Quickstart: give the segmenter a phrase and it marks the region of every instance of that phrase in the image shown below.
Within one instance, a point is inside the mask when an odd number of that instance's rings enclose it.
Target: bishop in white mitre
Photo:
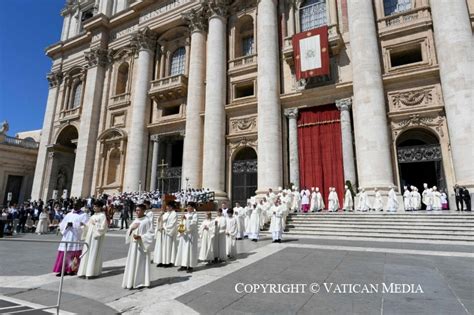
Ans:
[[[345,185],[345,192],[343,206],[343,210],[346,211],[353,211],[353,198],[352,193],[347,185]]]
[[[334,187],[330,187],[330,191],[328,197],[328,211],[333,212],[337,212],[337,211],[339,208],[339,201],[338,196]]]
[[[388,212],[396,212],[398,209],[398,201],[393,187],[391,186],[389,187],[388,198],[386,208]]]
[[[278,198],[275,204],[271,209],[272,214],[271,219],[269,231],[272,233],[272,238],[273,242],[281,242],[282,235],[283,229],[283,215],[286,206],[281,204],[280,200]]]

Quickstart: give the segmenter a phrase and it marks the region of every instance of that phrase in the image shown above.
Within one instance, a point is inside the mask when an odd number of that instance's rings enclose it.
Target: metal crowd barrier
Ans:
[[[86,250],[81,253],[80,259],[88,252],[89,248],[89,243],[82,241],[77,242],[75,241],[67,241],[47,240],[25,239],[10,239],[0,238],[0,241],[17,242],[21,242],[44,243],[56,243],[54,244],[64,243],[66,244],[64,253],[63,258],[61,272],[60,282],[58,292],[57,304],[52,306],[46,306],[41,308],[35,309],[35,311],[56,308],[56,314],[60,315],[59,314],[62,295],[63,284],[67,253],[68,251],[67,249],[69,244],[81,244],[86,246]],[[17,313],[24,312],[24,310],[15,312],[15,311],[8,313],[11,314]]]

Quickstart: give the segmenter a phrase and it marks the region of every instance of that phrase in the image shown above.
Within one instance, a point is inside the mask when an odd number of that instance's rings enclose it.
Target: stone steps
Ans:
[[[326,229],[335,228],[374,229],[384,229],[391,230],[395,229],[402,230],[410,230],[415,228],[419,230],[428,231],[437,231],[441,230],[454,231],[459,231],[474,232],[474,225],[463,226],[463,225],[450,225],[448,226],[440,224],[426,224],[422,225],[418,224],[414,225],[410,225],[406,224],[402,225],[394,225],[390,223],[362,224],[351,224],[315,223],[305,223],[295,224],[292,222],[287,222],[286,226],[290,228],[298,227],[305,228],[328,228]]]

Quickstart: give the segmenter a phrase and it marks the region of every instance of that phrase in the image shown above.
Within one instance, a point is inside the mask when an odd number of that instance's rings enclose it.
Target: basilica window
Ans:
[[[118,176],[120,172],[120,151],[117,149],[112,149],[112,150],[109,155],[108,166],[107,177],[106,184],[109,185],[116,183],[118,180]]]
[[[82,81],[79,81],[75,83],[72,90],[74,92],[70,95],[72,95],[69,108],[72,109],[73,109],[80,106],[81,105],[82,89]]]
[[[301,31],[305,31],[322,26],[327,24],[327,15],[326,0],[306,0],[301,4],[299,12],[300,12],[300,27]]]
[[[239,57],[248,56],[254,54],[254,26],[253,19],[250,15],[245,15],[239,19],[236,29],[235,53],[235,57]]]
[[[93,8],[89,8],[91,9],[86,10],[82,12],[81,11],[81,16],[80,21],[81,19],[80,25],[80,29],[81,33],[83,31],[83,27],[85,23],[88,20],[93,17]]]
[[[115,90],[116,95],[122,94],[126,92],[127,91],[127,87],[129,72],[129,67],[128,63],[124,62],[126,63],[121,64],[117,72],[116,91]]]
[[[175,50],[171,57],[170,68],[170,76],[178,75],[180,74],[184,74],[185,70],[185,63],[186,51],[184,47],[179,47],[179,48]]]
[[[384,3],[384,10],[385,16],[389,16],[395,14],[407,11],[411,9],[412,7],[412,0],[384,0],[383,5]]]

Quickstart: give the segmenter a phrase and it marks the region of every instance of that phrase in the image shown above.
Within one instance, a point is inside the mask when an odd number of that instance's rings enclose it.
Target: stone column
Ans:
[[[202,186],[215,192],[217,197],[226,198],[225,187],[225,143],[226,117],[225,113],[226,93],[226,68],[227,64],[226,55],[226,43],[227,1],[211,0],[208,3],[210,13],[207,45],[206,90],[205,120],[204,129],[203,158],[203,171]]]
[[[88,63],[88,67],[83,97],[81,117],[74,169],[71,191],[71,196],[78,197],[86,197],[91,196],[94,161],[95,152],[97,141],[102,95],[105,73],[105,68],[107,61],[107,50],[99,48],[85,53],[85,58]]]
[[[156,42],[154,34],[147,28],[136,33],[132,39],[132,43],[138,51],[138,58],[136,64],[136,73],[131,104],[131,114],[130,133],[127,148],[127,154],[124,185],[124,191],[138,191],[140,182],[145,184],[146,159],[148,132],[146,125],[148,120],[147,116],[149,100],[148,93],[152,70],[153,52]]]
[[[57,102],[59,91],[59,87],[63,79],[63,75],[61,71],[51,72],[46,76],[49,82],[49,90],[41,135],[37,158],[31,196],[32,200],[45,199],[44,191],[45,191],[44,183],[47,160],[48,155],[47,146],[50,143],[52,135],[54,118],[56,114]]]
[[[99,11],[99,13],[101,13],[107,16],[111,16],[112,10],[113,1],[111,0],[100,0]]]
[[[287,36],[292,36],[296,33],[295,28],[295,5],[294,1],[288,1],[289,10],[288,23],[288,31]]]
[[[336,100],[336,105],[340,112],[340,113],[342,144],[343,157],[344,177],[345,181],[350,180],[352,185],[356,185],[356,178],[355,163],[353,145],[353,139],[352,130],[350,109],[352,104],[352,98],[345,98],[343,99]]]
[[[185,190],[186,182],[186,178],[189,178],[189,187],[196,188],[201,188],[202,181],[203,153],[203,122],[200,114],[204,108],[205,94],[205,76],[206,62],[205,58],[206,48],[206,24],[204,19],[202,10],[193,10],[184,14],[184,18],[188,21],[191,33],[191,42],[189,64],[189,72],[187,98],[185,133],[183,147],[183,158],[181,187]]]
[[[377,35],[375,27],[374,13],[371,1],[359,0],[348,1],[348,10],[350,42],[354,97],[353,101],[354,131],[356,148],[359,186],[371,189],[375,187],[387,187],[393,184],[393,171],[390,151],[391,145],[389,138],[383,86]]]
[[[474,60],[473,53],[474,49],[471,25],[466,1],[449,1],[438,0],[430,1],[434,32],[434,36],[442,89],[450,140],[454,170],[457,184],[474,188],[474,169],[472,161],[474,142],[474,130],[472,120],[474,116],[474,102],[473,95],[474,83],[473,68]]]
[[[300,187],[299,165],[298,144],[298,132],[297,128],[298,108],[291,108],[285,110],[285,114],[288,118],[288,132],[289,154],[289,164],[290,182],[299,187]]]
[[[151,168],[150,189],[151,190],[156,190],[157,184],[157,171],[158,165],[159,153],[160,137],[157,135],[151,135],[151,140],[153,144],[152,163]]]
[[[277,0],[260,0],[258,3],[257,37],[258,41],[257,47],[258,61],[257,86],[258,108],[258,185],[257,192],[262,193],[271,188],[275,189],[282,185],[282,144],[280,94],[280,66],[277,11]]]

